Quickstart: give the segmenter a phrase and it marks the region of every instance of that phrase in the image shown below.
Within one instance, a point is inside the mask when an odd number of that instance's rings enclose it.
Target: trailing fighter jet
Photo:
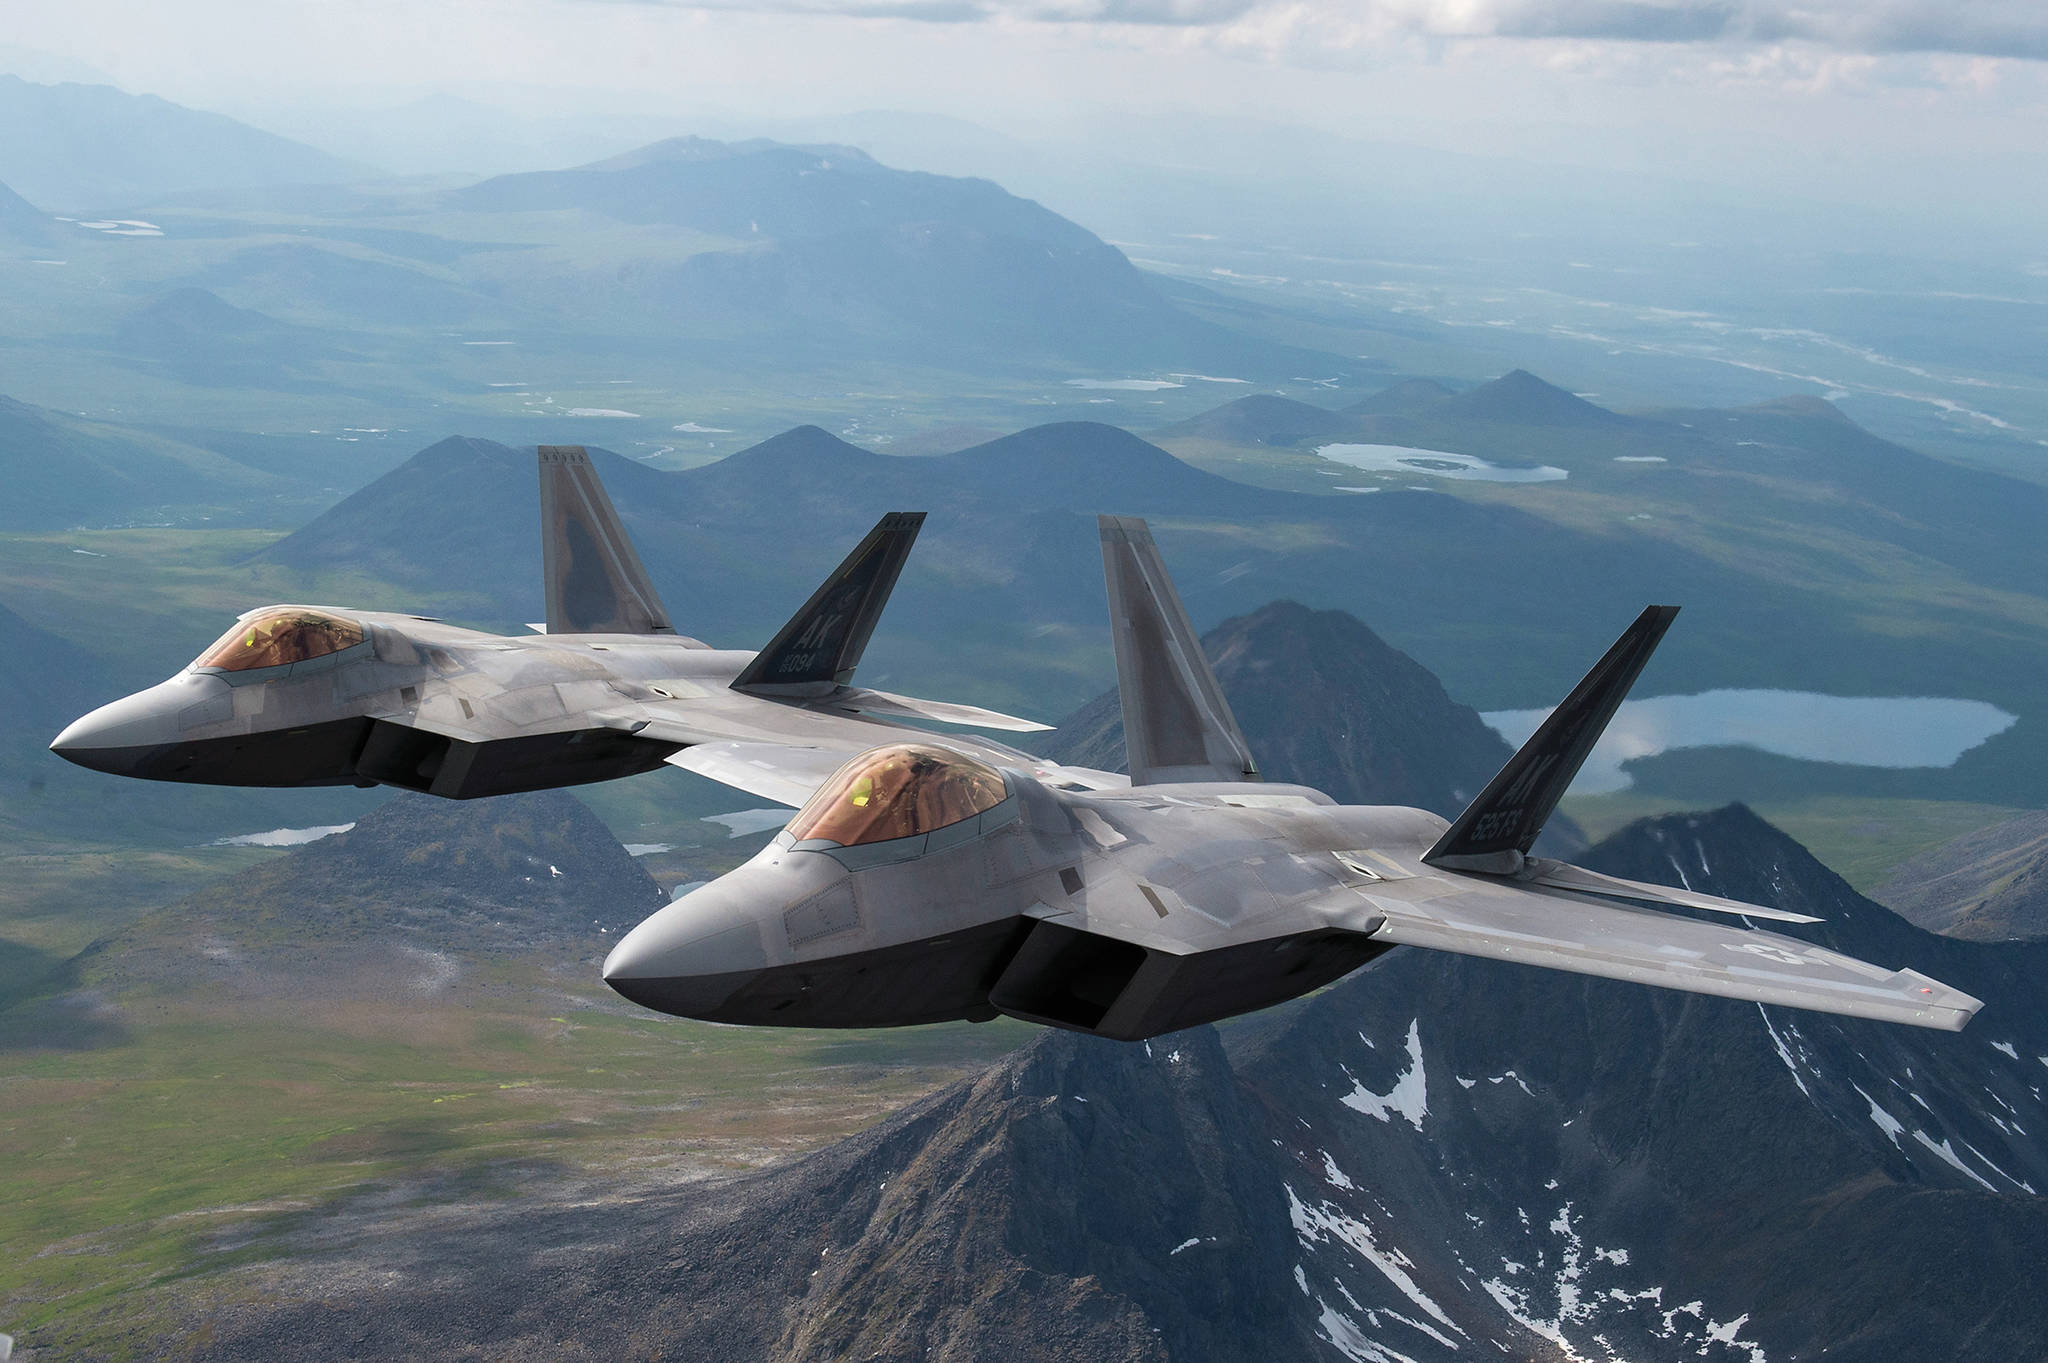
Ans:
[[[547,622],[540,635],[508,637],[460,628],[423,616],[284,604],[252,611],[186,669],[165,682],[102,707],[65,728],[50,747],[86,768],[148,779],[251,786],[388,785],[460,799],[608,780],[673,764],[712,775],[748,765],[753,745],[783,744],[838,758],[911,731],[982,760],[1034,768],[1034,759],[1007,746],[969,735],[938,735],[888,721],[904,717],[1016,731],[1048,726],[970,706],[930,701],[851,686],[854,671],[923,521],[922,513],[887,514],[760,653],[718,650],[676,633],[583,448],[546,445],[539,450]]]
[[[1888,970],[1788,937],[1649,907],[1813,923],[1795,913],[1617,878],[1530,854],[1535,839],[1677,612],[1650,606],[1456,821],[1412,808],[1341,806],[1314,788],[1259,783],[1255,764],[1142,521],[1102,518],[1101,534],[1130,773],[1127,789],[1087,789],[931,744],[897,743],[861,753],[816,786],[790,824],[751,862],[657,911],[610,952],[603,976],[622,995],[653,1010],[718,1022],[823,1027],[878,1026],[1008,1016],[1131,1041],[1273,1005],[1331,982],[1399,945],[1438,949],[1714,995],[1959,1030],[1980,1001],[1909,969]],[[761,752],[759,793],[786,792],[817,757]]]

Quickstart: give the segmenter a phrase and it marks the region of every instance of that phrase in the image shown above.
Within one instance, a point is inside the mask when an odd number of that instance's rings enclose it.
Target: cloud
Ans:
[[[2048,61],[2048,7],[2037,0],[1680,0],[1275,0],[634,0],[638,3],[709,10],[810,14],[948,23],[991,21],[1060,24],[1164,26],[1211,30],[1239,24],[1336,35],[1339,41],[1571,39],[1635,43],[1759,46],[1794,42],[1861,54],[1941,53]]]

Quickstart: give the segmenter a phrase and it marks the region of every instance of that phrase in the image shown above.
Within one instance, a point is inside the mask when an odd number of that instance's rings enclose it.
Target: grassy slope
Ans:
[[[769,1032],[677,1022],[626,1009],[596,982],[588,963],[553,968],[522,960],[497,967],[485,987],[446,1001],[395,1008],[363,1003],[232,1005],[177,995],[130,1000],[113,1045],[68,1051],[26,1049],[17,1035],[0,1055],[0,1167],[8,1171],[1,1203],[0,1318],[62,1354],[129,1333],[151,1306],[144,1290],[227,1265],[305,1208],[352,1198],[422,1200],[517,1196],[521,1180],[659,1169],[666,1178],[701,1177],[771,1162],[830,1142],[1021,1041],[1023,1024],[933,1028],[898,1034]]]

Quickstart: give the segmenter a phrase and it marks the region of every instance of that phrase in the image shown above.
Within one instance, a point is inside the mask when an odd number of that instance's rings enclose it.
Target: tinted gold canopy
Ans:
[[[845,764],[812,796],[786,828],[796,840],[827,840],[845,847],[916,836],[963,821],[998,805],[1008,794],[1003,778],[994,768],[948,748],[926,744],[899,744],[868,750]]]
[[[337,652],[363,642],[365,634],[361,624],[327,612],[303,607],[278,607],[248,617],[201,655],[194,664],[195,668],[244,671],[302,662]]]

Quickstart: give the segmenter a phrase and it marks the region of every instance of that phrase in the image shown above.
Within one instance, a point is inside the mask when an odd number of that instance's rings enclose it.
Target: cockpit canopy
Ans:
[[[1000,804],[1008,796],[1004,779],[995,769],[950,749],[928,744],[900,744],[869,750],[848,762],[814,793],[786,828],[794,841],[823,840],[847,847],[917,836],[967,820]]]
[[[198,658],[194,668],[245,671],[297,663],[335,653],[363,642],[366,633],[358,622],[308,607],[282,606],[256,613],[246,618]]]

